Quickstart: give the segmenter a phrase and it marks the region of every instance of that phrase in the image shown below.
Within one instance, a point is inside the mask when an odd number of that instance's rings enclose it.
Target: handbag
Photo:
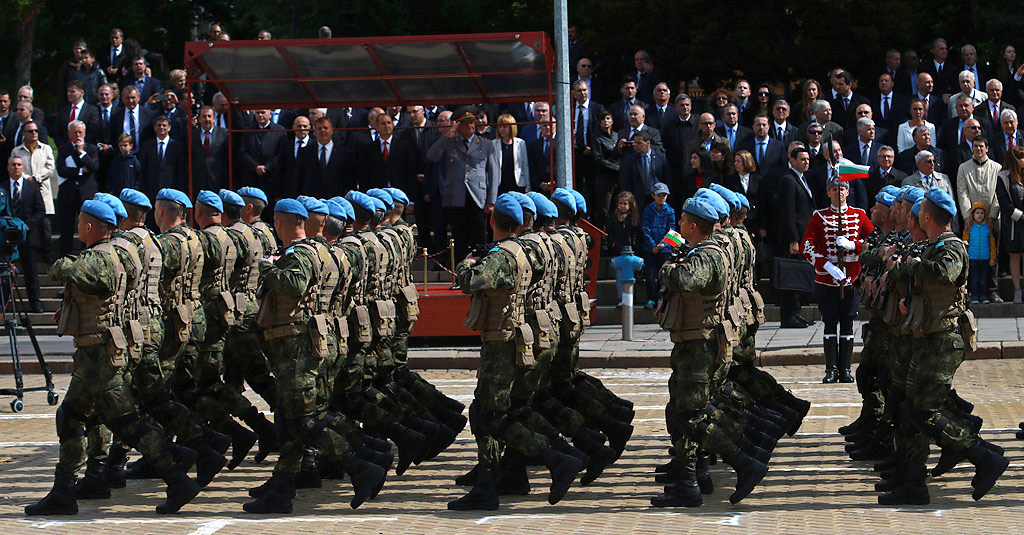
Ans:
[[[792,291],[806,293],[813,293],[815,274],[813,266],[805,260],[775,257],[773,261],[772,280],[776,289],[782,291]]]

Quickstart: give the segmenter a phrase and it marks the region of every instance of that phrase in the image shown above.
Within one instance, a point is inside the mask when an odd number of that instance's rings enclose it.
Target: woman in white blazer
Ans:
[[[516,136],[518,130],[514,117],[509,114],[502,114],[497,119],[497,138],[491,141],[494,145],[493,157],[497,159],[497,166],[500,171],[500,179],[498,189],[498,194],[513,191],[524,193],[530,191],[529,167],[526,144],[524,140]]]

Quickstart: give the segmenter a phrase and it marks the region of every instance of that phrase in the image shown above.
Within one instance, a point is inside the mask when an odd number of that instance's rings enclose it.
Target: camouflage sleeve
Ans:
[[[469,266],[468,261],[464,260],[456,266],[457,281],[462,289],[463,293],[471,294],[491,290],[513,291],[515,287],[515,262],[511,255],[501,250],[492,250],[475,265]]]
[[[953,243],[948,243],[938,247],[934,254],[913,262],[909,267],[911,274],[920,280],[925,280],[943,284],[953,285],[963,278],[961,276],[966,268],[968,255],[961,241]]]
[[[301,297],[312,280],[314,271],[312,259],[308,257],[308,253],[302,252],[290,247],[275,263],[265,262],[261,265],[261,273],[265,277],[263,282],[265,290],[295,297]]]
[[[669,290],[690,292],[699,291],[711,284],[715,274],[715,262],[711,255],[700,252],[695,252],[683,259],[680,263],[663,265],[660,272],[661,279]]]
[[[49,270],[49,275],[55,280],[64,284],[73,285],[86,293],[96,295],[105,295],[113,292],[116,284],[114,277],[114,269],[107,255],[90,250],[86,250],[81,252],[77,258],[73,260],[67,257],[63,257],[53,264]]]
[[[218,268],[221,262],[222,252],[220,244],[212,233],[201,231],[197,233],[202,246],[204,258],[204,271],[209,271]]]
[[[362,255],[357,253],[352,247],[346,246],[341,246],[341,248],[349,262],[352,269],[352,283],[361,280],[365,268]]]
[[[236,256],[235,269],[244,269],[251,253],[248,241],[239,233],[234,231],[229,230],[228,234],[236,248],[237,254]]]

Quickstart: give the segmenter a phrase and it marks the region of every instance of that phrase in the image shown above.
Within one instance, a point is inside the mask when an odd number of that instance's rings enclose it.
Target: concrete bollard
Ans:
[[[633,291],[634,287],[634,282],[623,282],[622,285],[622,340],[629,341],[633,341],[634,313],[633,301],[634,295]]]

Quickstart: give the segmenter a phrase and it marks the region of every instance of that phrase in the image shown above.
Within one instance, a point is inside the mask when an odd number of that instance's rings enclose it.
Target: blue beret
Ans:
[[[239,189],[237,193],[243,197],[249,197],[259,199],[265,203],[269,203],[268,199],[266,195],[261,189],[254,187],[250,186],[246,186]]]
[[[355,219],[354,210],[351,203],[345,198],[340,196],[337,196],[330,199],[336,203],[344,209],[345,215],[341,217],[350,221],[352,221]]]
[[[551,199],[554,203],[558,203],[570,209],[571,213],[575,214],[577,211],[576,199],[569,191],[564,188],[556,188],[552,194]]]
[[[511,218],[520,225],[524,223],[523,210],[521,204],[514,196],[508,193],[504,193],[497,198],[495,205],[494,210]]]
[[[104,193],[95,193],[94,199],[99,200],[107,204],[114,211],[115,215],[118,219],[122,219],[127,218],[128,214],[124,205],[120,199],[112,194]]]
[[[274,207],[274,212],[297,215],[308,219],[308,212],[304,206],[298,200],[287,198],[278,200]]]
[[[895,199],[892,195],[885,191],[880,191],[876,197],[876,202],[883,204],[885,206],[890,207],[895,203]]]
[[[219,195],[224,205],[228,205],[240,207],[244,207],[246,203],[238,193],[225,189],[220,189]]]
[[[715,220],[729,216],[731,211],[728,204],[722,196],[710,189],[706,188],[700,188],[693,197],[702,199],[708,202],[715,210],[718,214],[718,216]]]
[[[952,216],[956,216],[957,210],[956,205],[951,196],[943,190],[936,187],[932,187],[924,194],[924,198],[928,199],[932,203],[948,213]]]
[[[557,218],[557,208],[552,201],[544,195],[538,192],[531,192],[527,194],[534,203],[534,204],[537,209],[536,215],[542,217]]]
[[[893,185],[885,185],[881,190],[891,195],[895,200],[902,189]]]
[[[361,192],[352,190],[348,192],[344,197],[354,206],[360,207],[371,213],[372,213],[377,209],[371,197]]]
[[[394,207],[394,203],[393,199],[390,194],[386,191],[382,189],[378,188],[374,188],[367,190],[366,194],[381,201],[385,206],[385,210],[390,210]]]
[[[220,197],[220,196],[213,192],[208,190],[201,190],[197,196],[196,202],[209,206],[219,212],[223,212],[223,202]]]
[[[328,208],[330,215],[339,219],[343,220],[347,220],[347,214],[344,208],[340,204],[333,200],[326,200],[324,202]]]
[[[387,212],[388,210],[387,206],[381,199],[370,196],[371,200],[374,206],[374,211],[378,211]]]
[[[393,200],[407,206],[409,205],[409,199],[407,195],[401,190],[397,188],[391,187],[386,188],[382,188],[393,198]]]
[[[140,191],[129,188],[125,188],[121,190],[119,198],[124,202],[125,202],[148,209],[152,209],[152,204],[147,196]]]
[[[170,188],[164,188],[159,191],[156,197],[156,201],[163,200],[172,201],[182,205],[186,208],[193,208],[192,202],[186,194],[178,190]]]
[[[576,211],[578,215],[582,215],[587,213],[587,206],[586,201],[582,194],[575,190],[570,189],[569,191],[572,195],[576,203]]]
[[[329,215],[329,210],[325,203],[313,197],[301,195],[296,198],[297,201],[301,203],[308,213],[315,213],[325,215]]]
[[[907,186],[902,195],[902,201],[904,202],[915,203],[924,196],[924,190],[920,188],[913,186]]]
[[[537,213],[537,208],[535,204],[531,198],[525,194],[517,192],[511,192],[518,201],[524,211],[528,211],[527,210],[536,215]]]
[[[86,201],[82,204],[81,211],[99,220],[112,226],[116,226],[117,222],[115,214],[112,208],[106,203],[100,200],[91,199]]]
[[[750,209],[750,204],[748,198],[742,193],[737,192],[735,193],[740,202],[742,207],[749,209]]]
[[[695,196],[685,201],[682,207],[682,211],[709,222],[713,222],[718,220],[718,211],[707,200]]]
[[[915,217],[919,217],[920,215],[920,208],[922,204],[924,198],[922,195],[922,197],[916,200],[912,207],[912,212]]]
[[[737,211],[742,208],[742,204],[737,197],[735,192],[717,183],[712,183],[708,187],[720,195],[729,205],[732,211]]]

